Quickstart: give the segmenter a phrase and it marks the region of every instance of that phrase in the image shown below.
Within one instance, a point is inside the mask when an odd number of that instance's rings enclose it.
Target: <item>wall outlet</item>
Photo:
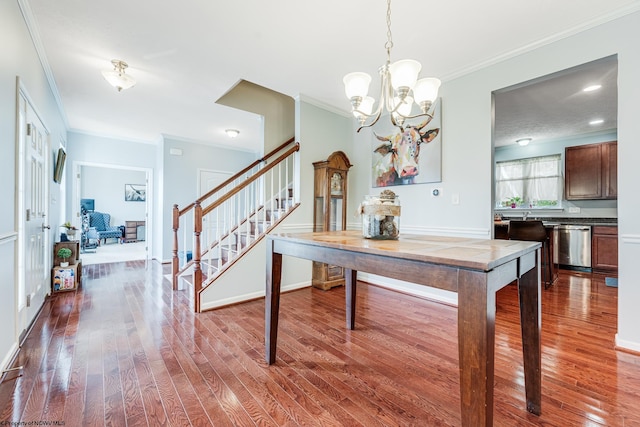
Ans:
[[[568,212],[571,213],[580,213],[580,208],[578,207],[569,207]]]

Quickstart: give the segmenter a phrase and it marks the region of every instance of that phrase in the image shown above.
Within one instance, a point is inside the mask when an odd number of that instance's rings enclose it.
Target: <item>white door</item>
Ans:
[[[20,234],[19,243],[18,299],[17,303],[18,315],[18,333],[22,334],[34,318],[42,304],[49,288],[49,265],[47,261],[50,256],[48,235],[50,226],[48,222],[48,181],[50,165],[49,135],[41,121],[21,91],[19,99],[18,130],[20,160],[19,173],[19,192],[18,213]]]

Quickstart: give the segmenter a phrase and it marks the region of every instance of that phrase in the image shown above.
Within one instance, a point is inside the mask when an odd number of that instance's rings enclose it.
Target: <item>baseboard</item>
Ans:
[[[14,343],[13,343],[10,349],[0,363],[0,371],[4,372],[13,361],[15,358],[19,349],[18,343],[16,342]],[[0,376],[1,379],[3,377],[1,376]]]
[[[229,298],[203,303],[201,307],[201,311],[211,310],[241,303],[253,300],[264,298],[266,294],[266,290],[261,290],[261,291],[240,295]],[[302,282],[288,285],[281,287],[281,293],[289,292],[311,286],[311,281]]]
[[[358,272],[358,280],[377,286],[405,294],[437,302],[456,307],[458,306],[457,294],[451,292],[394,279],[384,277],[362,272]]]
[[[615,349],[621,351],[628,352],[633,354],[640,355],[640,343],[629,341],[624,340],[620,339],[618,333],[615,336]]]

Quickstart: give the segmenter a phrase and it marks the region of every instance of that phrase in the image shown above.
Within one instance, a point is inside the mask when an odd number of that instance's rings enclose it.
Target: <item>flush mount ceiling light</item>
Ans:
[[[239,135],[240,131],[235,129],[226,129],[225,131],[227,135],[231,138],[235,138]]]
[[[429,111],[437,97],[441,81],[436,78],[425,78],[418,80],[418,75],[422,67],[419,62],[411,59],[400,60],[392,64],[390,60],[393,45],[391,29],[391,0],[387,0],[387,40],[385,47],[387,54],[387,61],[379,70],[381,82],[381,92],[377,109],[373,113],[374,98],[367,96],[371,79],[369,74],[362,72],[355,72],[347,74],[343,79],[346,95],[352,106],[352,112],[360,124],[358,132],[363,128],[373,126],[379,119],[384,107],[390,114],[390,119],[393,125],[401,128],[405,120],[426,116],[432,117]],[[411,115],[413,101],[421,108],[421,114]],[[368,124],[364,123],[371,118]]]
[[[525,146],[529,144],[531,142],[532,138],[524,138],[516,140],[516,144],[517,143],[521,146]]]
[[[114,68],[113,70],[106,70],[102,71],[103,77],[114,87],[120,92],[124,89],[127,89],[132,87],[136,84],[136,80],[129,75],[125,75],[125,70],[129,65],[124,61],[115,59],[110,62],[113,64]]]
[[[597,90],[601,88],[601,85],[597,84],[592,85],[588,86],[583,89],[584,92],[591,92]]]

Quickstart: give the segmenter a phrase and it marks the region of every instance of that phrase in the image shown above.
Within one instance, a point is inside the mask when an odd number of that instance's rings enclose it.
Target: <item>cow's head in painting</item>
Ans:
[[[376,185],[382,186],[413,183],[413,179],[419,174],[419,165],[418,163],[421,144],[433,141],[439,133],[439,128],[433,129],[423,130],[431,120],[431,117],[422,124],[415,126],[410,125],[405,128],[400,128],[399,132],[388,136],[380,136],[374,133],[377,139],[384,142],[374,150],[382,156],[374,166],[374,172],[376,179]]]

